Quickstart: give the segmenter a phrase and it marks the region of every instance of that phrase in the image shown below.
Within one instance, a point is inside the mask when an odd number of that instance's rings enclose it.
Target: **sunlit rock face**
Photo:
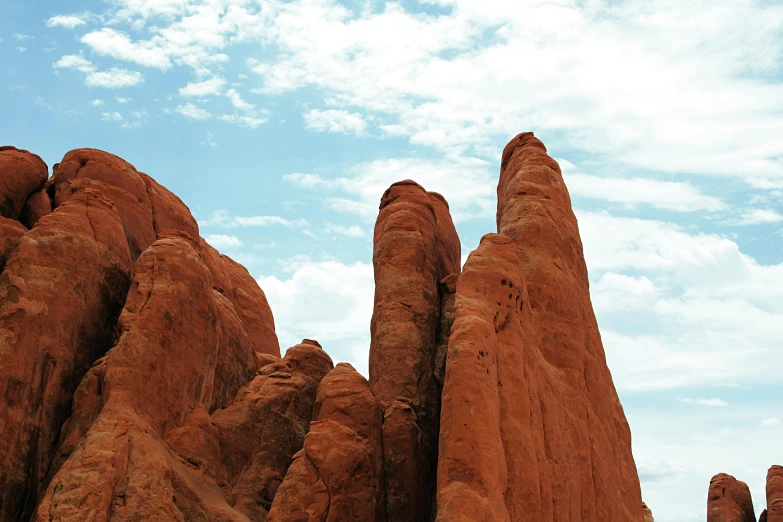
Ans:
[[[48,177],[47,166],[36,155],[8,147],[0,148],[0,377],[5,405],[0,414],[0,521],[304,521],[363,522],[536,521],[547,522],[652,521],[652,512],[643,504],[630,443],[630,432],[611,379],[589,297],[588,280],[578,228],[559,167],[532,132],[515,137],[502,154],[496,231],[486,235],[461,268],[461,245],[445,198],[408,179],[393,184],[381,197],[374,233],[373,263],[376,284],[367,379],[345,362],[335,365],[319,342],[306,339],[280,356],[273,315],[262,289],[243,267],[206,244],[186,204],[151,178],[115,155],[92,149],[70,151]]]

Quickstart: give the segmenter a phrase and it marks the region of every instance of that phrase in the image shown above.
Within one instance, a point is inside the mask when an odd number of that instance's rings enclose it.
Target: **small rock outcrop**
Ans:
[[[721,473],[711,478],[708,496],[707,522],[755,522],[756,518],[750,493],[748,486],[743,482],[730,475]]]
[[[385,509],[384,496],[382,434],[383,411],[379,401],[372,393],[368,381],[347,363],[339,363],[319,384],[310,432],[306,435],[303,448],[296,456],[276,496],[267,522],[280,522],[306,520],[343,521],[383,521]]]

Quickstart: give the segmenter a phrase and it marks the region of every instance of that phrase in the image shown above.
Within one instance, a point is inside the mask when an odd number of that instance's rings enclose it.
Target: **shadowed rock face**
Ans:
[[[707,522],[755,522],[756,519],[749,489],[745,483],[737,480],[732,476],[725,474],[717,474],[711,480],[708,495]]]
[[[129,287],[132,263],[120,219],[110,202],[101,192],[81,187],[53,213],[41,219],[32,230],[20,237],[0,276],[0,384],[4,400],[0,413],[0,520],[21,520],[31,512],[47,472],[61,425],[68,416],[73,392],[92,363],[111,346],[115,333],[113,326],[121,309]]]
[[[40,157],[25,150],[21,150],[10,146],[0,146],[0,215],[7,218],[18,219],[26,203],[31,196],[42,188],[48,176],[48,168]]]
[[[528,133],[517,136],[504,150],[498,194],[498,233],[486,234],[461,271],[461,246],[445,199],[409,180],[395,183],[383,194],[374,233],[375,290],[368,381],[347,363],[334,364],[318,342],[305,339],[281,357],[272,312],[264,294],[247,270],[206,243],[185,203],[152,179],[115,155],[89,148],[69,152],[47,182],[44,162],[28,152],[0,147],[0,187],[5,203],[0,212],[0,376],[4,405],[0,410],[0,521],[108,521],[433,522],[481,521],[596,522],[611,521],[652,522],[652,512],[642,503],[626,422],[609,374],[591,305],[579,231],[559,169],[539,140]],[[768,484],[769,520],[781,498],[780,470],[772,467]],[[750,501],[736,481],[717,501],[746,508]]]

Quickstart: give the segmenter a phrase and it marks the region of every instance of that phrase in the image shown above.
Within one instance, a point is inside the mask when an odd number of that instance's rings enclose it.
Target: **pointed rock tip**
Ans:
[[[547,150],[543,142],[534,136],[533,132],[523,132],[514,137],[506,146],[503,151],[501,165],[501,170],[505,169],[508,162],[516,149],[526,147],[532,147],[540,149],[546,154]]]
[[[303,339],[301,343],[299,344],[305,344],[317,346],[317,347],[322,348],[322,347],[318,341],[317,340],[307,339]]]

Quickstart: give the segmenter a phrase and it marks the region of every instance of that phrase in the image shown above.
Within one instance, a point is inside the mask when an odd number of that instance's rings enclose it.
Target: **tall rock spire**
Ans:
[[[639,482],[631,450],[630,432],[608,369],[589,295],[587,271],[577,224],[558,164],[547,155],[545,146],[529,132],[516,136],[503,151],[498,194],[497,235],[486,236],[477,250],[469,258],[457,286],[454,321],[446,361],[438,477],[438,521],[462,520],[459,513],[476,511],[475,520],[526,520],[533,514],[542,522],[568,522],[610,520],[642,521],[644,516]],[[472,439],[486,455],[480,457],[458,449]],[[476,362],[483,367],[484,376],[476,375]]]

